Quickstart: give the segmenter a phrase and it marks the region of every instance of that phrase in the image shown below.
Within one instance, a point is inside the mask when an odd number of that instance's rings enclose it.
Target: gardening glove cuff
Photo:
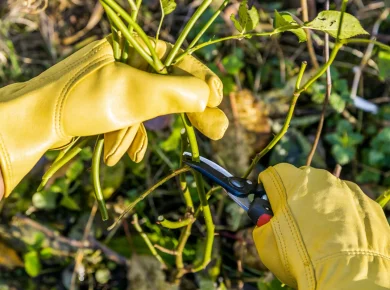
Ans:
[[[381,207],[365,195],[357,185],[351,182],[341,180],[326,171],[307,167],[297,168],[288,164],[279,164],[266,170],[259,175],[259,183],[263,184],[269,198],[274,215],[270,222],[254,230],[253,237],[261,259],[266,266],[284,283],[299,290],[314,289],[390,289],[390,231],[388,223]]]
[[[161,75],[149,73],[125,64],[115,62],[110,42],[105,39],[91,43],[30,81],[14,84],[0,89],[0,165],[5,183],[5,196],[9,195],[13,189],[30,170],[47,150],[66,146],[74,136],[88,136],[111,132],[139,124],[146,120],[162,115],[186,112],[203,112],[210,101],[210,88],[205,81],[190,75]]]

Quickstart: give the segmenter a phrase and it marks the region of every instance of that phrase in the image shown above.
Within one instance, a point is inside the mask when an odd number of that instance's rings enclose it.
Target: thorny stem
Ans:
[[[189,20],[182,31],[169,54],[168,54],[167,58],[165,62],[165,66],[168,67],[171,65],[182,44],[196,22],[206,9],[211,4],[212,0],[204,0]]]
[[[190,170],[190,168],[186,166],[185,166],[173,172],[169,175],[163,178],[158,182],[151,187],[142,194],[127,207],[118,218],[108,229],[109,230],[110,230],[116,227],[123,218],[127,216],[127,215],[138,203],[144,199],[151,193],[160,186],[172,178],[178,175],[186,172]]]
[[[278,134],[274,136],[274,137],[268,145],[259,153],[256,156],[247,170],[243,177],[247,178],[255,166],[262,157],[272,149],[285,134],[287,131],[294,112],[295,107],[297,100],[300,95],[300,83],[302,79],[307,63],[303,62],[300,69],[296,83],[295,89],[286,118],[282,128]]]
[[[102,218],[103,221],[108,220],[108,214],[105,203],[100,182],[100,161],[103,150],[104,140],[104,138],[99,136],[95,147],[92,159],[92,177],[95,194],[98,205]]]
[[[108,18],[109,20],[112,32],[113,50],[114,59],[117,61],[119,61],[121,56],[121,40],[117,28],[110,18]]]
[[[380,195],[376,200],[377,204],[378,202],[379,204],[383,209],[385,207],[388,202],[390,202],[390,189],[387,190]]]
[[[160,262],[163,269],[167,269],[167,267],[163,259],[162,258],[158,253],[147,235],[142,229],[139,223],[138,216],[139,215],[135,214],[133,216],[133,224],[138,233],[139,233],[147,245],[154,257]]]
[[[190,49],[195,46],[195,45],[207,30],[225,7],[226,7],[229,1],[230,0],[224,0],[223,2],[217,10],[213,15],[203,27],[201,30],[192,41],[188,47],[187,49]]]
[[[309,154],[307,158],[306,165],[310,166],[311,163],[317,148],[323,127],[325,116],[326,110],[329,100],[332,88],[332,84],[330,68],[329,66],[326,71],[326,87],[325,98],[322,106],[322,110],[319,122],[317,128],[315,139],[313,143],[313,145]],[[329,35],[325,33],[325,44],[324,49],[325,61],[327,62],[329,59]],[[325,10],[329,10],[329,0],[326,0],[325,9]]]
[[[194,268],[194,272],[201,270],[205,268],[211,259],[212,248],[214,237],[214,225],[210,208],[208,204],[201,173],[193,171],[193,173],[203,213],[206,226],[206,242],[203,258],[201,264]],[[195,133],[194,129],[188,118],[185,114],[181,114],[182,119],[186,130],[190,145],[192,153],[192,160],[198,162],[200,161],[199,151]]]

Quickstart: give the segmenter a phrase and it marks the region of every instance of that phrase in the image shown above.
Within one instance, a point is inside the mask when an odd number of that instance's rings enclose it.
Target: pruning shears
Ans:
[[[259,227],[267,223],[272,218],[273,214],[272,210],[265,191],[262,185],[247,179],[234,176],[224,168],[212,161],[204,157],[200,157],[200,162],[193,161],[191,153],[187,152],[184,152],[183,157],[183,162],[193,169],[199,172],[204,176],[208,178],[213,182],[221,186],[230,198],[246,211],[250,219]],[[248,196],[253,195],[253,199],[251,202]]]

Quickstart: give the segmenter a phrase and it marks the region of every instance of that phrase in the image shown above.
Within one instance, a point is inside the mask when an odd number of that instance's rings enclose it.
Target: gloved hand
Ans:
[[[356,184],[348,181],[342,181],[326,171],[307,167],[297,168],[288,164],[279,164],[266,170],[259,175],[259,182],[263,184],[271,204],[274,214],[269,223],[254,229],[253,237],[262,262],[284,283],[300,290],[329,290],[346,289],[363,290],[390,289],[390,228],[382,209],[378,204],[366,196]]]
[[[193,76],[175,67],[171,75],[160,75],[146,72],[114,61],[111,44],[105,39],[90,44],[30,81],[10,85],[0,89],[0,163],[5,185],[5,196],[9,195],[13,189],[30,170],[47,150],[58,148],[68,145],[74,136],[86,136],[112,132],[126,127],[139,126],[144,121],[162,115],[181,112],[204,112],[207,106],[216,107],[222,99],[222,83],[202,65],[203,78],[197,73],[202,64],[194,61]],[[207,136],[222,136],[227,126],[227,118],[218,111],[216,118],[221,122],[214,123],[215,127],[210,130],[202,130]],[[142,140],[142,136],[133,140]],[[213,120],[208,121],[213,125]]]
[[[192,112],[188,111],[187,115],[191,122],[196,128],[210,139],[217,140],[223,137],[228,125],[228,120],[224,113],[217,107],[222,100],[222,82],[210,69],[191,55],[187,55],[183,60],[171,67],[170,74],[183,76],[192,75],[206,82],[210,89],[210,97],[206,109],[201,112]],[[146,131],[142,123],[113,132],[105,133],[104,156],[104,160],[107,165],[112,166],[116,164],[126,152],[134,162],[138,162],[143,159],[147,145],[147,136]],[[149,67],[148,63],[142,58],[134,48],[130,47],[128,63],[131,66],[140,70],[147,71]],[[160,40],[156,43],[154,38],[149,38],[155,48],[158,57],[164,61],[174,45]],[[142,46],[142,39],[138,39]]]

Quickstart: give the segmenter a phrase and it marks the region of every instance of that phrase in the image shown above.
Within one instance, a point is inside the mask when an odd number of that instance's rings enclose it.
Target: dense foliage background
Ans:
[[[94,142],[51,179],[43,192],[36,193],[42,175],[59,152],[48,152],[8,199],[0,202],[0,289],[174,289],[174,270],[163,270],[133,226],[130,217],[112,231],[106,230],[129,203],[158,180],[179,167],[180,121],[173,116],[166,116],[147,122],[149,145],[145,159],[139,164],[132,163],[126,155],[115,167],[109,168],[103,165],[101,169],[104,191],[111,219],[105,223],[93,210],[94,196],[89,173]],[[242,175],[256,152],[260,151],[280,127],[288,108],[300,62],[307,60],[311,68],[316,65],[310,60],[306,43],[299,44],[294,34],[287,33],[276,37],[224,42],[199,51],[195,54],[218,74],[224,83],[224,100],[221,107],[230,118],[230,126],[223,140],[211,142],[199,134],[201,154],[213,159],[235,174]],[[368,196],[374,199],[390,187],[390,54],[366,51],[367,45],[343,47],[332,67],[333,89],[326,115],[324,130],[312,166],[333,171],[338,164],[342,166],[340,178],[357,182]],[[109,25],[99,4],[94,0],[61,0],[39,1],[8,0],[0,2],[0,86],[30,79],[85,45],[110,33]],[[212,261],[205,271],[185,275],[181,282],[180,289],[282,289],[280,284],[266,269],[258,258],[251,237],[252,225],[244,212],[221,192],[215,192],[210,200],[217,233]],[[301,96],[288,133],[260,163],[250,178],[256,179],[257,174],[268,166],[287,161],[297,166],[304,166],[316,132],[325,90],[325,77]],[[186,211],[177,179],[161,187],[136,207],[142,229],[153,243],[170,250],[177,244],[179,232],[162,228],[156,222],[159,215],[178,220]],[[368,32],[384,43],[390,44],[390,19],[386,13],[388,1],[350,1],[347,11],[357,17]],[[180,0],[174,13],[166,16],[160,39],[173,42],[200,2]],[[292,1],[254,1],[262,17],[258,31],[271,29],[274,9],[288,11],[301,18],[300,0]],[[237,13],[239,1],[232,1],[209,31],[203,36],[204,40],[235,34],[235,29],[230,19],[231,13]],[[140,18],[144,30],[155,36],[161,14],[159,0],[144,0]],[[204,226],[201,219],[195,225],[184,253],[187,263],[199,259],[203,244]],[[317,61],[323,63],[323,33],[312,34]],[[309,19],[313,19],[324,7],[324,1],[308,0]],[[206,22],[222,1],[214,1],[199,23]],[[174,265],[174,257],[168,253],[159,252],[168,264]],[[371,103],[356,104],[351,97],[351,92]],[[337,9],[341,1],[331,1],[331,8]],[[195,190],[191,187],[194,201],[198,202]],[[356,81],[356,75],[362,70],[360,81]],[[385,210],[390,222],[390,207]],[[194,187],[194,181],[189,178],[188,183]],[[308,68],[306,76],[312,73]]]

